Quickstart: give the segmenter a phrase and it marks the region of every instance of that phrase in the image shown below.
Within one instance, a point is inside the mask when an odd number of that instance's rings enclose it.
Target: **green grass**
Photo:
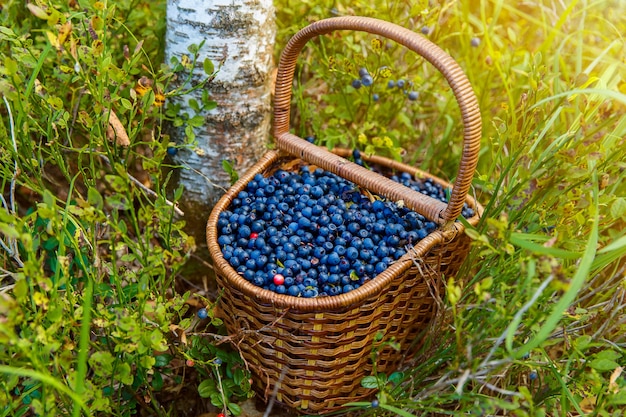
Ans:
[[[220,320],[214,317],[215,294],[193,283],[191,258],[201,255],[173,206],[184,194],[171,184],[173,167],[166,154],[169,146],[194,146],[191,126],[185,143],[173,144],[163,128],[168,122],[178,126],[197,124],[197,116],[182,114],[172,105],[156,106],[155,96],[184,94],[171,80],[186,76],[180,63],[163,66],[164,3],[133,1],[105,2],[73,7],[72,2],[46,1],[29,10],[23,2],[10,1],[0,9],[0,173],[3,194],[0,215],[0,415],[130,415],[140,410],[151,415],[182,415],[176,403],[198,401],[198,413],[228,408],[234,414],[249,391],[248,375],[236,352],[222,343]],[[419,355],[398,374],[378,378],[380,407],[373,409],[368,402],[353,404],[365,415],[513,414],[522,416],[621,415],[626,401],[626,381],[619,368],[626,366],[626,288],[624,281],[626,262],[626,54],[624,4],[619,1],[528,2],[482,1],[468,2],[349,2],[276,0],[279,29],[276,54],[296,30],[317,19],[346,14],[376,16],[421,31],[455,58],[465,70],[479,99],[483,118],[483,141],[472,193],[486,208],[481,224],[467,231],[475,243],[457,278],[448,282],[442,311]],[[436,175],[453,179],[460,154],[461,118],[444,79],[420,59],[393,45],[378,48],[370,36],[345,33],[314,42],[302,54],[295,88],[293,129],[302,136],[314,134],[321,145],[355,147],[407,160]],[[372,71],[386,65],[391,71],[389,78],[378,77],[371,91],[348,86],[363,64]],[[388,78],[409,80],[420,95],[415,103],[385,89]],[[112,107],[129,136],[130,146],[122,146],[106,134]],[[142,75],[154,80],[154,88],[143,96],[134,89]],[[61,48],[53,45],[67,21],[73,25]],[[210,319],[200,323],[194,312],[201,306],[208,306]]]

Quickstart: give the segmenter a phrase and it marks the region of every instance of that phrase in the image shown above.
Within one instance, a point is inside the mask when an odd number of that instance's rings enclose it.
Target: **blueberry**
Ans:
[[[200,319],[205,319],[208,317],[208,313],[206,308],[202,308],[198,310],[197,315]]]
[[[390,88],[394,88],[395,86],[395,81],[393,80],[389,80],[387,84],[387,87]]]
[[[374,399],[371,403],[371,407],[374,408],[380,407],[379,406],[379,401],[378,399]]]
[[[359,77],[364,77],[365,75],[369,75],[369,73],[367,69],[363,67],[359,69]]]
[[[335,252],[333,252],[328,255],[327,264],[333,266],[337,265],[340,263],[341,259],[339,255]]]
[[[368,87],[372,85],[374,80],[373,81],[373,77],[370,75],[368,74],[361,77],[361,81],[362,85]]]
[[[412,91],[408,93],[408,99],[412,101],[418,100],[417,99],[419,95],[418,92],[414,91]]]
[[[168,146],[166,151],[169,156],[175,156],[178,152],[178,148],[169,146],[171,147],[169,147]]]
[[[481,41],[480,38],[476,37],[473,37],[470,43],[472,47],[477,47],[479,46]]]
[[[401,79],[397,81],[396,86],[401,89],[404,88],[405,84],[405,81]]]
[[[532,381],[536,380],[538,377],[538,373],[534,370],[529,373],[529,379]]]
[[[375,93],[372,96],[372,100],[375,102],[379,101],[379,95]]]
[[[357,79],[354,79],[351,84],[353,88],[357,89],[361,88],[362,84],[361,80]]]

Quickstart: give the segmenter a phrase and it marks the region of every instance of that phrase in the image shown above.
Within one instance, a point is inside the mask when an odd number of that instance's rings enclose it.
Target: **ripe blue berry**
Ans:
[[[379,95],[375,93],[372,96],[372,100],[375,102],[379,101]]]
[[[172,146],[168,147],[166,151],[169,156],[175,156],[177,154],[178,150],[176,147],[170,147]]]
[[[304,166],[297,172],[278,170],[269,177],[257,174],[232,201],[230,207],[221,213],[217,222],[220,233],[218,239],[224,258],[237,273],[254,285],[281,294],[300,297],[334,296],[359,288],[364,282],[373,278],[406,253],[404,245],[415,243],[436,229],[437,225],[423,216],[385,200],[377,199],[372,203],[355,185],[344,179],[318,168],[314,169]],[[399,173],[391,178],[413,189],[443,201],[447,195],[442,188],[431,180],[418,180],[408,173]],[[363,163],[360,152],[356,149],[352,155],[356,163]],[[464,206],[463,215],[473,215],[473,209]]]
[[[378,399],[374,399],[371,403],[372,408],[377,408],[379,405],[379,401]]]
[[[369,75],[369,73],[367,69],[363,67],[359,69],[359,77],[364,77],[365,75]]]
[[[404,88],[405,84],[405,81],[401,79],[397,81],[396,86],[401,89]]]
[[[394,88],[395,86],[396,85],[394,80],[389,80],[387,84],[387,87],[390,88]]]
[[[361,80],[359,79],[354,79],[351,84],[353,88],[357,89],[361,88],[362,84]]]
[[[479,46],[481,41],[480,38],[476,37],[473,37],[470,42],[472,47],[477,47]]]
[[[419,92],[412,91],[410,93],[409,91],[408,98],[409,100],[413,101],[417,100],[419,94],[417,93]]]
[[[374,80],[372,76],[368,74],[365,75],[361,77],[361,81],[362,85],[368,87],[372,85]]]
[[[202,308],[198,310],[197,315],[200,319],[205,319],[208,317],[208,313],[206,308]]]
[[[538,373],[534,370],[529,373],[529,379],[532,381],[537,379],[538,377]]]

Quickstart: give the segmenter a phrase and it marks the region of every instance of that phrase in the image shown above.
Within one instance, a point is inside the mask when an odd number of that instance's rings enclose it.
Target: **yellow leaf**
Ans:
[[[144,76],[143,76],[138,80],[137,84],[134,89],[137,94],[141,97],[143,97],[146,93],[152,89],[153,81],[150,79]]]
[[[52,46],[54,46],[58,51],[61,47],[61,45],[57,36],[53,33],[49,31],[47,31],[45,32],[48,39]]]
[[[181,58],[181,63],[184,68],[188,70],[191,70],[193,66],[193,64],[191,60],[188,55],[184,54]]]
[[[389,67],[384,67],[380,69],[379,75],[383,78],[387,78],[391,77],[392,73],[391,69],[387,68]]]
[[[72,25],[70,21],[67,21],[65,24],[61,25],[61,26],[59,30],[58,40],[60,45],[63,45],[66,41],[70,35],[72,30]]]
[[[43,309],[43,310],[47,310],[48,306],[48,297],[44,294],[40,292],[35,292],[33,295],[33,300],[37,306]]]
[[[581,400],[579,404],[580,407],[584,412],[589,413],[593,412],[595,409],[596,401],[596,397],[594,396],[590,396],[592,397],[586,397]]]
[[[155,95],[154,105],[158,107],[162,107],[165,102],[165,96],[164,94],[160,92],[156,92]]]
[[[374,51],[379,52],[382,48],[382,42],[380,39],[376,38],[374,38],[373,40],[372,38],[371,44]]]

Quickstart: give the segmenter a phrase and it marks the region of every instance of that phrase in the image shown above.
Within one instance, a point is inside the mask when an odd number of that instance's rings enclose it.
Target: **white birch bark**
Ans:
[[[200,78],[206,77],[201,64],[207,56],[217,68],[221,61],[221,66],[216,77],[208,86],[211,99],[217,102],[217,108],[207,113],[204,126],[195,130],[199,151],[180,150],[175,157],[175,162],[185,167],[180,173],[179,183],[185,187],[185,198],[200,206],[213,206],[230,183],[229,175],[222,168],[222,160],[226,159],[234,163],[236,170],[241,173],[251,166],[264,152],[270,130],[271,112],[271,75],[273,68],[273,51],[275,36],[274,8],[272,0],[167,0],[166,63],[175,55],[181,61],[183,55],[190,55],[187,49],[189,45],[204,42],[194,75]],[[201,91],[196,91],[193,96],[182,98],[183,112],[194,113],[185,107],[189,97],[201,102]],[[184,135],[182,128],[177,134]]]

